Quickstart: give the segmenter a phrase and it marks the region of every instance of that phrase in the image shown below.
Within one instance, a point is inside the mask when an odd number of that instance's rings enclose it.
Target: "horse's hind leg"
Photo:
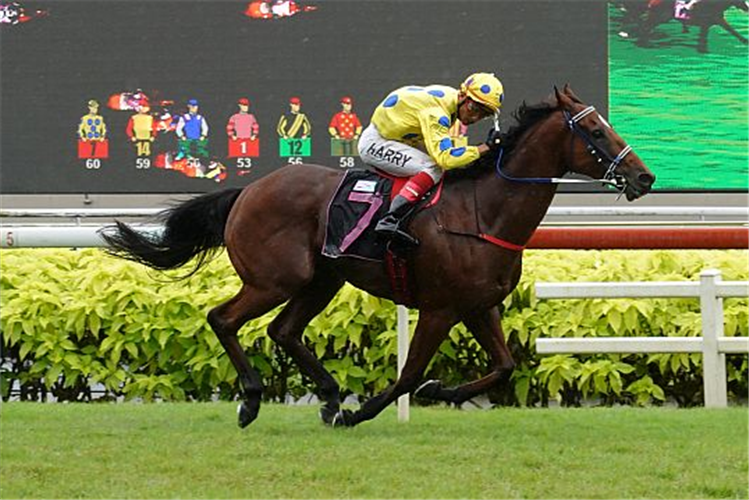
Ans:
[[[458,405],[480,394],[484,393],[493,386],[506,381],[509,377],[515,365],[508,347],[507,347],[501,325],[499,311],[497,307],[466,317],[463,321],[479,343],[489,354],[491,361],[491,372],[481,379],[453,388],[444,388],[439,380],[430,380],[421,385],[415,392],[415,396],[452,403]]]
[[[322,311],[343,285],[343,281],[334,276],[318,272],[310,283],[305,286],[292,297],[282,311],[268,327],[269,336],[281,346],[288,355],[290,355],[306,376],[310,377],[319,389],[319,396],[324,402],[320,412],[321,417],[324,423],[328,424],[332,423],[332,419],[339,410],[340,401],[338,384],[322,364],[304,344],[301,339],[305,328],[312,319]]]
[[[225,350],[237,372],[241,386],[241,392],[243,400],[240,404],[238,420],[239,426],[243,428],[250,424],[257,417],[260,405],[262,389],[262,383],[258,374],[250,365],[237,337],[237,332],[244,323],[269,311],[284,301],[286,297],[277,292],[257,289],[248,285],[244,285],[238,294],[228,301],[212,309],[208,315],[208,321]]]

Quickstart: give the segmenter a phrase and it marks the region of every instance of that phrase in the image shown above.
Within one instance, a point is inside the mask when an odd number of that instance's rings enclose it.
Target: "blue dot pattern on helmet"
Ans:
[[[445,95],[444,91],[437,89],[433,89],[428,91],[428,94],[440,98],[444,97]]]
[[[89,125],[93,125],[93,121],[90,117],[87,121],[88,126]]]
[[[499,97],[499,102],[502,103],[504,99],[504,93],[501,93]]]
[[[445,127],[449,127],[450,125],[450,121],[448,117],[444,116],[443,116],[439,118],[438,122],[441,126]]]
[[[452,146],[452,140],[449,138],[444,138],[439,142],[439,147],[440,151],[444,151],[451,148]]]
[[[489,94],[491,91],[491,87],[487,84],[483,84],[480,88],[481,91],[485,94]]]
[[[395,94],[390,96],[383,102],[382,106],[387,108],[395,106],[395,105],[398,101],[398,96]]]
[[[460,148],[455,148],[450,151],[450,155],[454,157],[459,157],[463,155],[465,153],[466,149],[465,147],[458,147]]]

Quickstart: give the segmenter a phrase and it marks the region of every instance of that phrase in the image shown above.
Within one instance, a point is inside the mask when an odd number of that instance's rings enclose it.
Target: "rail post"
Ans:
[[[712,269],[702,271],[700,278],[700,302],[702,322],[702,344],[704,391],[704,401],[705,407],[727,407],[727,383],[725,354],[719,350],[718,339],[723,337],[724,327],[723,298],[718,294],[718,284],[721,280],[721,271]]]
[[[398,352],[397,359],[397,370],[399,379],[407,358],[409,343],[409,322],[408,311],[405,306],[397,305],[397,348]],[[408,422],[410,417],[410,396],[408,393],[399,397],[397,401],[398,422]]]

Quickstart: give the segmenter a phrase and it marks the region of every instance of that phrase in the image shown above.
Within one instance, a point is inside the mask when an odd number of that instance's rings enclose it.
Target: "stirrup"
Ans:
[[[392,216],[388,214],[376,223],[374,231],[378,234],[389,237],[395,233],[398,229],[399,225],[399,221]],[[393,220],[388,220],[389,217]]]
[[[376,234],[384,238],[395,241],[410,247],[419,245],[420,241],[408,233],[400,229],[400,221],[396,220],[393,224],[382,226],[381,223],[387,219],[383,218],[378,223],[374,230]]]

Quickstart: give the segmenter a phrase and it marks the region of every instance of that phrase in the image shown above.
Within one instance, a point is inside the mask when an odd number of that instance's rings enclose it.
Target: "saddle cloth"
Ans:
[[[323,255],[334,258],[341,257],[353,257],[376,261],[385,261],[387,242],[375,234],[374,227],[379,220],[387,214],[392,196],[398,192],[408,179],[385,176],[367,170],[351,169],[347,170],[329,204],[327,214],[326,236],[322,251]],[[434,189],[423,198],[429,200],[425,206],[429,206],[437,201],[440,189]],[[430,200],[436,190],[437,196]]]
[[[374,224],[387,213],[393,183],[392,179],[380,176],[375,173],[363,170],[352,169],[346,172],[328,206],[326,236],[322,254],[334,258],[345,256],[379,261],[384,259],[386,243],[374,233]]]

